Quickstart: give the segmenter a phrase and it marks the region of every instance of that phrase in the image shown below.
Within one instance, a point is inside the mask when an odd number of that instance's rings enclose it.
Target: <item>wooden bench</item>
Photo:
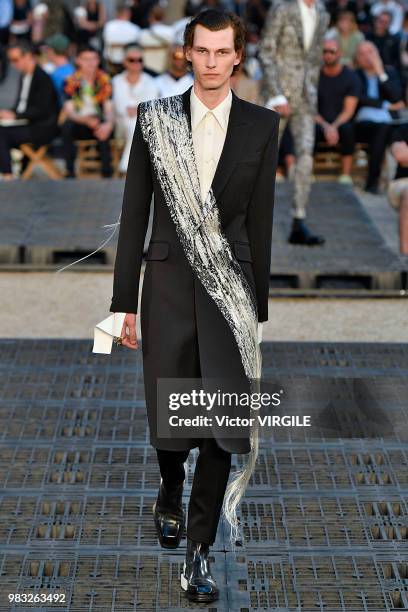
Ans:
[[[319,180],[336,180],[341,173],[341,155],[339,146],[334,147],[323,142],[318,144],[318,151],[314,154],[313,173]],[[369,149],[368,145],[361,143],[356,143],[353,156],[352,177],[359,183],[365,180],[367,172],[368,153]]]
[[[93,178],[101,175],[101,163],[98,146],[98,141],[96,139],[76,140],[75,142],[77,149],[77,174],[78,178]],[[113,175],[115,177],[120,176],[119,165],[120,157],[124,148],[124,144],[121,140],[115,139],[110,140]]]

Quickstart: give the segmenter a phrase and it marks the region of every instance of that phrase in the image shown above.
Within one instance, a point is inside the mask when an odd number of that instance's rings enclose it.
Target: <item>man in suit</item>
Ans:
[[[31,45],[28,41],[22,40],[9,46],[8,53],[8,58],[10,62],[21,74],[17,99],[13,109],[0,109],[0,170],[3,180],[12,180],[14,177],[11,166],[10,149],[24,143],[29,142],[39,146],[51,142],[57,132],[58,110],[58,99],[51,78],[37,64]]]
[[[166,549],[179,546],[184,523],[182,500],[184,468],[190,449],[199,447],[188,510],[187,549],[181,584],[191,601],[211,602],[218,597],[218,590],[208,562],[209,546],[214,543],[224,498],[224,512],[229,522],[234,513],[234,499],[240,499],[256,459],[256,448],[252,437],[235,438],[216,430],[206,438],[193,431],[189,437],[171,439],[157,434],[156,421],[165,404],[159,406],[157,397],[158,379],[232,379],[246,389],[248,380],[260,378],[259,325],[268,319],[268,300],[272,226],[279,117],[278,113],[242,100],[230,89],[230,77],[244,56],[245,33],[242,21],[232,13],[210,9],[201,12],[186,26],[183,49],[194,73],[194,84],[182,94],[140,103],[127,174],[115,266],[111,312],[125,315],[119,344],[137,350],[136,322],[140,268],[152,197],[154,193],[154,217],[141,298],[141,321],[144,380],[151,444],[156,448],[162,480],[153,512],[160,542]],[[227,486],[233,452],[249,456],[245,470]]]
[[[305,222],[307,205],[310,194],[315,130],[314,118],[317,112],[317,90],[322,54],[323,39],[329,22],[329,16],[321,0],[287,0],[272,5],[268,12],[260,44],[259,55],[264,71],[262,86],[265,105],[276,110],[281,114],[280,131],[280,139],[288,122],[294,139],[296,162],[294,181],[294,199],[292,209],[292,228],[289,238],[290,243],[312,246],[324,244],[324,238],[311,233]]]

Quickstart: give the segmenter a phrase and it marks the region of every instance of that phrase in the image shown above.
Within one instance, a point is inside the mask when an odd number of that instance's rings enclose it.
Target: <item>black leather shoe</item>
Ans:
[[[320,245],[324,244],[325,240],[324,236],[315,235],[311,233],[303,219],[295,218],[293,220],[292,229],[289,237],[288,242],[292,244],[297,244],[309,246],[313,246]]]
[[[187,551],[182,574],[181,575],[181,587],[186,593],[189,601],[200,602],[211,602],[216,600],[220,596],[214,579],[211,574],[208,557],[209,551],[209,545],[205,543],[199,543],[187,538]]]
[[[153,513],[154,521],[159,541],[163,548],[174,549],[179,546],[184,531],[185,521],[185,517],[182,502],[183,483],[170,490],[167,489],[162,480],[159,490],[157,499],[153,506]]]

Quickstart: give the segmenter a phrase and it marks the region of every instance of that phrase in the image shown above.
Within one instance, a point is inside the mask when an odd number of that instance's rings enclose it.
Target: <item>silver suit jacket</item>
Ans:
[[[317,111],[317,89],[322,56],[322,49],[324,37],[330,18],[322,0],[316,0],[317,22],[312,42],[308,51],[305,50],[303,42],[303,29],[298,0],[283,0],[270,6],[262,33],[259,50],[259,56],[264,72],[261,88],[261,92],[265,103],[272,97],[283,94],[294,108],[307,101],[313,113]]]

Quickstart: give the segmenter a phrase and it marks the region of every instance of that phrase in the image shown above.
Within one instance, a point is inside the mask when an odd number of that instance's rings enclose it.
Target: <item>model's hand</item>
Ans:
[[[276,111],[281,115],[285,117],[287,117],[289,116],[291,111],[289,103],[284,104],[278,105],[275,108]]]
[[[121,333],[122,339],[122,345],[132,349],[138,349],[138,343],[136,333],[136,314],[132,313],[127,313],[125,317]],[[128,327],[128,333],[126,330]]]

